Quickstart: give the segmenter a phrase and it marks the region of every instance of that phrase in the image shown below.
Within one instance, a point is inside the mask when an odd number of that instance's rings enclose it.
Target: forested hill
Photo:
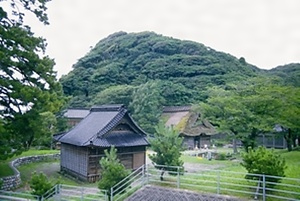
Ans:
[[[195,103],[206,98],[205,89],[215,85],[222,85],[232,81],[242,80],[246,78],[255,76],[263,70],[247,63],[244,58],[238,58],[222,52],[219,52],[202,44],[190,41],[185,41],[163,36],[152,32],[132,33],[119,32],[113,34],[102,40],[74,65],[72,71],[67,75],[61,78],[61,81],[65,94],[73,97],[70,103],[72,107],[87,107],[95,104],[114,103],[123,103],[127,105],[134,102],[133,92],[143,88],[157,89],[160,98],[158,102],[165,105],[178,105]]]
[[[300,87],[300,63],[291,63],[293,64],[288,64],[283,66],[279,66],[268,71],[268,74],[277,76],[283,78],[286,84],[291,85],[298,87]]]

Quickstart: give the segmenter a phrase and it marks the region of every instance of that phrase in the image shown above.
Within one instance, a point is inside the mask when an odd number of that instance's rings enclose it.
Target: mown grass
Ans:
[[[9,163],[13,160],[17,158],[19,158],[27,156],[39,155],[52,154],[59,153],[59,150],[36,150],[32,149],[22,153],[22,154],[14,156],[13,157],[6,160],[0,161],[0,177],[4,177],[9,176],[14,174],[14,172],[9,165]]]
[[[233,180],[240,180],[236,183],[243,185],[250,185],[251,181],[247,180],[244,178],[247,171],[240,163],[242,159],[239,155],[233,156],[237,159],[233,161],[227,161],[212,160],[210,161],[205,158],[201,158],[193,156],[183,155],[182,158],[184,162],[189,163],[209,165],[214,166],[219,164],[217,170],[223,171],[221,178],[222,178],[221,182],[227,183],[233,182]],[[300,151],[294,151],[290,152],[280,149],[282,150],[275,150],[276,153],[280,154],[281,157],[285,159],[286,163],[285,178],[282,179],[280,184],[276,185],[275,188],[276,189],[291,191],[300,193],[300,188],[297,186],[300,186],[299,180],[300,176]],[[186,187],[191,190],[195,190],[199,189],[193,185],[203,185],[202,188],[207,188],[206,191],[211,192],[209,189],[210,187],[209,183],[205,182],[212,179],[210,178],[199,175],[198,176],[194,175],[190,176],[186,174],[183,178],[182,182],[187,182]],[[286,194],[282,192],[276,192],[268,192],[273,195],[282,196],[286,196]],[[210,171],[197,171],[197,172],[210,175],[216,174],[216,172]],[[245,196],[239,193],[229,193],[232,195]],[[242,190],[242,188],[234,187],[238,190]],[[295,196],[296,199],[300,199],[300,196]],[[294,180],[290,180],[287,178],[295,178]],[[269,198],[266,200],[271,200],[275,198]],[[240,174],[234,174],[235,172],[242,173]],[[294,185],[294,187],[288,186],[290,185]],[[253,188],[252,191],[256,191]]]
[[[28,182],[30,181],[32,173],[35,172],[41,172],[47,175],[48,179],[54,184],[58,183],[63,184],[76,186],[91,187],[97,187],[97,184],[93,183],[83,182],[69,176],[61,174],[60,171],[60,164],[59,160],[48,160],[50,161],[42,162],[36,162],[20,166],[18,169],[21,173],[22,187],[28,188]]]
[[[212,160],[210,161],[205,158],[187,155],[182,155],[181,159],[186,163],[202,164],[209,165],[221,165],[218,169],[222,170],[240,172],[246,172],[246,170],[240,163],[242,160],[241,156],[238,154],[231,156],[236,159],[234,160]],[[300,150],[296,151],[288,152],[287,150],[283,149],[278,149],[274,151],[279,154],[282,158],[284,158],[286,162],[286,166],[285,175],[286,177],[295,178],[300,178]],[[222,152],[225,153],[230,153],[228,149],[223,149]]]
[[[1,161],[0,164],[0,177],[4,177],[6,176],[13,175],[14,173],[14,171],[10,168],[9,163],[5,161],[6,162]]]

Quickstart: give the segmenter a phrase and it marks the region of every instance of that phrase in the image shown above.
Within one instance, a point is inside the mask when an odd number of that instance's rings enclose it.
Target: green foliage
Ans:
[[[300,87],[300,64],[298,63],[291,63],[293,64],[288,64],[283,66],[279,66],[269,71],[269,74],[278,76],[279,77],[284,79],[285,84],[297,87]]]
[[[133,99],[129,106],[133,113],[132,117],[145,131],[149,133],[153,133],[154,131],[154,127],[158,122],[162,112],[162,107],[164,100],[161,96],[160,93],[158,85],[161,84],[157,81],[149,81],[143,85],[138,88],[137,89],[133,94]]]
[[[125,178],[129,175],[129,170],[126,170],[123,164],[122,165],[117,157],[117,149],[116,149],[112,146],[109,152],[105,149],[105,157],[101,158],[100,162],[101,168],[101,179],[98,184],[99,189],[103,189],[108,190],[109,193],[111,188],[112,187],[119,182]],[[127,186],[124,186],[120,191],[124,188]]]
[[[32,190],[31,194],[32,193],[34,195],[41,196],[45,193],[52,188],[52,185],[50,181],[48,181],[48,179],[46,175],[42,173],[39,173],[33,172],[32,176],[30,182],[29,180],[30,187]]]
[[[248,172],[248,173],[255,174],[260,174],[276,176],[280,177],[284,177],[285,175],[286,164],[284,159],[278,154],[275,153],[274,150],[268,150],[264,147],[259,147],[256,150],[250,149],[249,152],[242,155],[243,160],[244,161],[240,164],[245,167]],[[276,178],[268,178],[269,181],[275,181],[277,182],[281,180],[277,178]],[[257,176],[249,175],[247,175],[246,178],[257,179]]]
[[[0,100],[1,109],[0,116],[0,158],[4,159],[20,153],[29,147],[36,135],[44,135],[35,126],[41,124],[42,119],[40,114],[46,112],[55,113],[59,111],[64,101],[62,97],[62,90],[61,86],[56,80],[56,73],[53,71],[54,61],[46,56],[42,56],[45,50],[46,46],[45,40],[34,36],[29,27],[23,23],[24,9],[35,14],[38,19],[45,24],[47,24],[46,5],[46,1],[5,0],[12,8],[0,7],[0,59],[0,89],[1,93]],[[8,12],[12,12],[11,16]]]
[[[128,106],[132,100],[133,96],[133,93],[136,88],[136,87],[129,85],[115,85],[117,86],[112,86],[105,89],[96,94],[92,101],[92,105],[111,104],[109,103],[118,104],[123,104]]]
[[[211,97],[212,89],[225,85],[228,89],[219,90],[222,96],[219,101],[227,102],[220,110],[231,108],[226,114],[228,118],[233,118],[231,125],[237,125],[234,132],[244,136],[242,140],[250,146],[255,146],[254,139],[258,131],[264,127],[270,130],[271,124],[267,124],[268,118],[261,118],[256,121],[255,114],[263,115],[264,111],[268,112],[264,117],[269,117],[270,112],[277,111],[275,105],[271,103],[276,94],[266,93],[266,96],[262,96],[262,103],[258,101],[260,96],[269,89],[274,92],[270,86],[267,90],[263,84],[255,86],[250,78],[257,77],[269,79],[278,76],[277,84],[299,86],[297,82],[299,65],[295,64],[281,67],[268,71],[261,70],[254,66],[247,63],[245,58],[238,59],[228,54],[214,50],[199,43],[188,41],[184,41],[159,35],[152,32],[132,33],[119,32],[111,35],[97,43],[94,48],[83,57],[78,60],[73,69],[68,75],[62,77],[61,81],[65,94],[71,97],[70,106],[77,107],[83,107],[105,103],[123,103],[129,107],[135,120],[149,133],[154,132],[153,128],[157,123],[162,106],[189,105],[205,102],[207,98]],[[256,124],[260,119],[265,121],[257,128]],[[236,104],[240,109],[234,109]],[[233,82],[235,86],[230,86]],[[257,109],[257,113],[252,112]],[[253,122],[249,126],[248,122]],[[240,118],[244,116],[248,118]]]
[[[70,105],[73,107],[85,107],[100,103],[122,103],[130,107],[132,114],[140,117],[147,116],[141,122],[147,132],[153,132],[153,127],[158,121],[158,113],[154,116],[154,111],[163,106],[182,105],[189,105],[206,99],[207,95],[205,92],[207,87],[225,84],[234,80],[240,80],[257,75],[259,69],[244,62],[241,62],[236,58],[230,55],[216,51],[201,44],[190,41],[184,41],[159,35],[152,32],[132,33],[118,32],[107,37],[96,44],[94,48],[83,57],[78,60],[73,69],[68,75],[62,77],[60,81],[62,83],[65,94],[71,97]],[[141,110],[141,104],[135,105],[143,94],[148,98],[143,102],[143,106],[147,106],[146,102],[151,93],[145,92],[146,88],[154,90],[154,97],[159,101],[150,100],[149,104],[154,105],[153,114],[148,114],[149,109]],[[150,87],[152,82],[157,83]],[[141,90],[141,95],[136,92]]]
[[[165,127],[163,123],[159,123],[155,128],[155,130],[154,137],[150,138],[149,139],[151,146],[152,150],[156,153],[149,155],[150,159],[155,163],[159,165],[172,166],[183,166],[183,161],[180,159],[181,155],[183,138],[179,137],[179,133],[172,127]]]
[[[227,157],[225,153],[219,153],[215,156],[215,160],[226,160],[227,158]]]
[[[300,88],[289,86],[282,86],[275,82],[279,80],[265,79],[252,79],[239,83],[233,85],[229,85],[223,88],[213,88],[210,93],[210,97],[206,101],[206,103],[201,103],[200,106],[201,114],[212,122],[221,132],[225,132],[234,135],[234,137],[241,140],[246,151],[250,147],[254,149],[257,135],[262,132],[273,132],[273,129],[276,124],[285,125],[284,127],[297,129],[299,125],[295,121],[299,120]]]

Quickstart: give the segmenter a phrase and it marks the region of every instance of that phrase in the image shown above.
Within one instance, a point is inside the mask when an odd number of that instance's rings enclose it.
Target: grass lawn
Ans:
[[[279,150],[280,155],[285,159],[287,167],[286,172],[285,170],[286,177],[297,178],[299,179],[300,177],[300,152],[299,150],[297,151],[288,152],[287,150]]]
[[[9,176],[14,174],[14,172],[10,167],[8,163],[10,162],[2,161],[0,163],[0,177],[2,177]]]
[[[59,173],[60,169],[59,160],[50,160],[46,162],[37,162],[24,165],[23,165],[17,168],[21,173],[22,184],[21,187],[22,189],[27,190],[29,189],[29,185],[28,183],[31,178],[32,173],[35,172],[39,173],[41,172],[45,174],[46,174],[49,179],[53,184],[58,183],[77,186],[82,186],[89,187],[93,186],[92,184],[76,181],[76,180],[69,177],[65,177],[65,176]],[[97,186],[94,183],[95,187]]]
[[[241,158],[239,155],[233,156],[238,160],[229,161],[231,160],[212,160],[210,161],[205,158],[201,158],[193,156],[186,155],[182,155],[181,159],[186,163],[198,164],[209,165],[219,165],[219,170],[231,171],[240,172],[246,172],[245,168],[244,167],[240,165]],[[286,177],[296,178],[300,179],[300,151],[296,151],[288,152],[287,150],[283,149],[278,149],[274,151],[279,154],[285,159],[287,168],[285,172]],[[228,149],[219,149],[224,153],[230,153]]]
[[[212,170],[220,170],[222,177],[222,181],[226,183],[232,180],[240,180],[239,184],[246,185],[250,185],[251,181],[243,179],[247,171],[240,163],[242,159],[240,156],[233,156],[237,159],[232,161],[226,160],[225,161],[219,160],[212,160],[210,161],[205,158],[201,158],[194,156],[182,155],[181,159],[185,162],[185,166],[189,163],[196,167],[200,167],[199,170],[195,172],[199,173],[199,177],[192,173],[190,177],[187,173],[184,175],[182,182],[187,182],[186,185],[191,184],[191,186],[188,186],[190,190],[198,190],[194,185],[204,185],[200,188],[208,188],[207,191],[209,191],[209,186],[215,184],[204,183],[211,180],[211,179],[201,175],[201,172],[207,176],[211,174],[213,178],[217,174]],[[285,178],[283,178],[280,184],[276,185],[275,189],[285,190],[289,191],[300,192],[300,188],[295,187],[299,185],[299,181],[287,179],[290,178],[294,178],[299,180],[300,176],[300,151],[295,151],[289,152],[286,150],[279,149],[274,151],[282,156],[281,157],[285,159],[286,163]],[[281,196],[285,196],[284,192],[274,192],[271,194]],[[203,167],[204,169],[208,167],[207,166],[212,168],[203,171],[200,168]],[[239,196],[244,197],[245,195],[237,193],[236,195]],[[236,190],[242,190],[238,186]],[[290,185],[294,185],[294,187],[288,186]],[[225,170],[227,172],[221,172]]]
[[[29,150],[27,151],[22,153],[21,155],[15,156],[9,159],[2,161],[0,161],[0,177],[4,177],[9,176],[14,174],[13,170],[10,168],[9,163],[10,162],[15,159],[18,158],[26,156],[41,155],[48,154],[52,154],[59,153],[59,150]]]

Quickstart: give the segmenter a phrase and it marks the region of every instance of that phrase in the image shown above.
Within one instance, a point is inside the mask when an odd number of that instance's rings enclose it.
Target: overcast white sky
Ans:
[[[28,22],[36,34],[47,39],[48,45],[47,54],[57,62],[55,68],[59,77],[63,74],[67,74],[75,63],[89,51],[90,47],[95,45],[100,40],[117,31],[135,32],[152,31],[166,36],[199,42],[216,50],[229,53],[239,58],[243,56],[248,62],[262,68],[267,69],[293,62],[300,62],[300,0],[294,0],[170,0],[53,0],[48,5],[48,13],[50,21],[50,26],[44,26],[35,20],[29,18]]]

